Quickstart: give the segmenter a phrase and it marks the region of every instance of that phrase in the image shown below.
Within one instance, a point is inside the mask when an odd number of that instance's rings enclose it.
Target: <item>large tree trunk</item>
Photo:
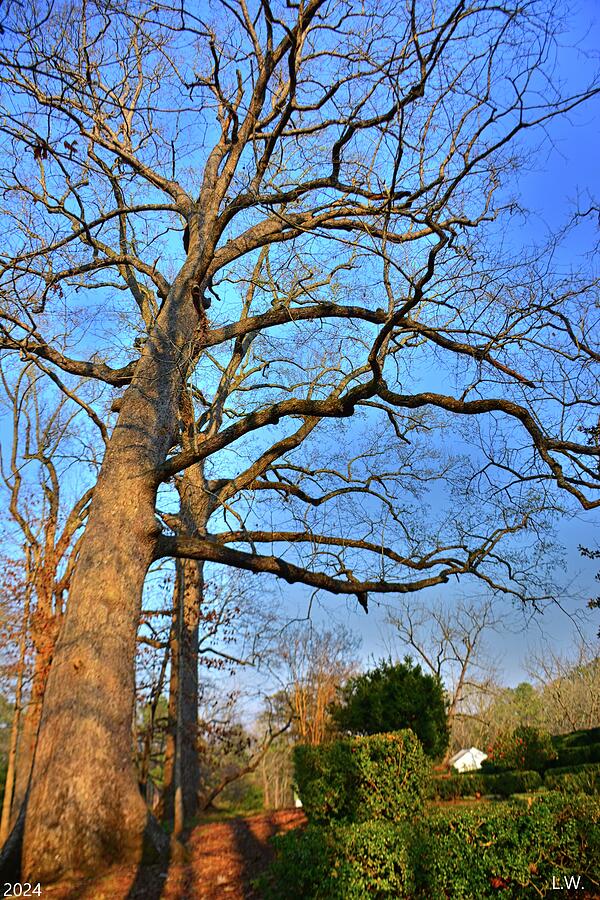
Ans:
[[[202,565],[193,560],[186,560],[182,562],[183,574],[183,602],[181,606],[183,617],[181,632],[181,649],[179,681],[180,690],[179,743],[181,794],[181,810],[178,818],[182,823],[190,820],[197,813],[200,776],[198,749],[198,654],[200,604],[203,598],[203,576]]]
[[[204,563],[186,559],[177,564],[178,592],[171,635],[171,671],[169,705],[169,719],[165,767],[163,817],[174,822],[174,833],[177,837],[187,822],[198,812],[198,793],[200,781],[200,766],[198,742],[198,657],[200,612],[204,597]],[[215,504],[207,492],[202,464],[187,469],[179,488],[181,501],[180,508],[180,522],[188,534],[204,536]],[[182,403],[183,421],[191,426],[190,409],[186,411],[187,403]]]
[[[167,745],[165,761],[163,815],[165,820],[173,820],[177,826],[173,830],[178,834],[182,831],[184,822],[188,821],[196,814],[198,807],[199,769],[198,746],[198,662],[199,612],[203,591],[202,564],[198,565],[195,561],[182,561],[177,563],[177,598],[171,635],[171,667]]]
[[[28,805],[23,852],[23,872],[27,880],[45,882],[102,871],[114,861],[140,861],[148,818],[147,810],[139,791],[130,743],[134,700],[134,662],[143,583],[155,551],[158,529],[155,517],[156,469],[163,462],[176,439],[178,402],[190,363],[191,344],[198,322],[187,285],[194,270],[188,260],[165,301],[158,323],[145,346],[132,383],[124,397],[119,419],[107,450],[95,492],[72,583],[67,610],[47,684]]]

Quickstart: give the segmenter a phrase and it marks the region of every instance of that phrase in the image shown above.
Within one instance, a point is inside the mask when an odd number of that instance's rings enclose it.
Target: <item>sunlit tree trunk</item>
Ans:
[[[171,667],[169,691],[169,720],[165,763],[163,816],[167,820],[173,820],[182,825],[196,814],[198,806],[198,792],[200,777],[198,751],[198,648],[199,612],[203,589],[202,566],[182,560],[177,566],[177,600],[171,632]]]
[[[200,766],[198,740],[198,705],[199,701],[198,664],[199,629],[200,614],[204,598],[204,564],[190,559],[177,562],[177,587],[173,626],[171,630],[171,667],[168,739],[165,767],[164,818],[175,822],[174,833],[178,837],[184,826],[198,812],[198,793],[200,782]],[[180,512],[181,525],[189,535],[204,536],[214,504],[207,493],[202,466],[198,465],[186,470],[179,488],[181,501]],[[187,425],[192,428],[193,421],[190,415],[185,415],[187,405],[184,401],[182,407]]]
[[[164,305],[156,327],[146,345],[132,382],[124,397],[119,419],[107,451],[95,492],[72,583],[67,610],[47,684],[38,745],[32,775],[24,838],[23,871],[27,880],[53,881],[64,876],[95,872],[118,860],[137,861],[141,860],[145,833],[153,846],[160,839],[157,831],[147,829],[148,814],[138,786],[131,745],[131,727],[135,691],[133,663],[145,575],[154,555],[159,530],[154,514],[157,485],[156,472],[176,440],[178,402],[189,365],[190,346],[198,321],[186,284],[189,273],[185,265]]]
[[[31,622],[31,636],[35,651],[31,681],[31,691],[29,700],[22,718],[22,726],[19,742],[14,794],[11,811],[11,824],[15,823],[26,795],[36,750],[44,696],[56,641],[62,621],[62,613],[52,610],[52,598],[47,598],[37,590],[38,603]]]

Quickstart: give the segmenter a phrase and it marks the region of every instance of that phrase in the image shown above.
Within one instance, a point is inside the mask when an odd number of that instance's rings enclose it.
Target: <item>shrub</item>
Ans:
[[[561,768],[585,764],[600,762],[600,743],[593,743],[593,744],[574,746],[568,746],[559,750],[558,757],[548,763],[548,768],[560,767]]]
[[[403,663],[394,664],[382,661],[372,670],[349,679],[342,690],[339,703],[332,706],[332,715],[340,729],[356,733],[369,734],[384,733],[407,728],[412,729],[420,740],[427,755],[433,758],[441,757],[448,746],[449,738],[446,708],[446,696],[441,681],[432,675],[425,673],[407,657]]]
[[[455,809],[435,812],[421,819],[417,827],[408,823],[372,822],[357,824],[336,823],[330,827],[310,825],[302,832],[291,832],[277,839],[278,857],[269,876],[261,880],[261,896],[275,900],[362,900],[366,898],[410,898],[414,900],[487,900],[500,895],[508,900],[541,896],[551,888],[553,876],[581,874],[581,887],[593,891],[597,884],[597,860],[600,856],[600,801],[583,796],[567,799],[557,794],[547,794],[528,805],[520,801],[473,810]]]
[[[559,754],[563,748],[585,746],[596,743],[600,743],[600,727],[595,728],[584,729],[564,734],[556,735],[552,737],[552,741],[553,745]]]
[[[260,786],[251,782],[242,785],[243,789],[240,793],[239,798],[236,805],[240,812],[253,812],[264,809],[264,792]]]
[[[268,875],[259,881],[260,895],[268,900],[304,900],[309,897],[329,900],[362,900],[366,897],[389,898],[414,898],[413,864],[410,858],[410,840],[405,826],[383,821],[373,821],[356,824],[335,824],[329,827],[310,824],[300,833],[290,832],[275,839],[277,858]]]
[[[544,780],[556,774],[575,774],[585,770],[600,771],[600,763],[592,763],[588,764],[581,764],[572,766],[558,767],[554,767],[545,773]]]
[[[505,797],[518,793],[524,793],[534,791],[542,786],[542,779],[539,773],[533,770],[528,771],[508,772],[490,776],[486,779],[489,784],[492,793]]]
[[[600,856],[600,804],[591,798],[579,797],[567,800],[559,795],[548,794],[533,801],[530,807],[521,801],[496,807],[488,806],[475,810],[436,811],[422,824],[418,838],[419,847],[412,856],[419,861],[415,873],[417,889],[414,897],[430,900],[445,900],[449,895],[454,900],[484,900],[501,896],[505,898],[535,897],[547,890],[554,876],[581,874],[581,887],[597,885],[597,860]]]
[[[315,823],[346,819],[355,822],[375,820],[399,821],[414,814],[422,809],[430,774],[429,765],[419,741],[410,729],[393,733],[343,739],[320,746],[297,746],[294,751],[295,778],[299,795],[308,818]]]
[[[544,776],[544,784],[548,789],[570,794],[580,793],[591,794],[600,794],[600,763],[591,764],[562,768],[549,769]]]
[[[503,772],[496,774],[469,774],[454,776],[449,778],[435,779],[433,783],[433,793],[437,798],[447,800],[470,796],[475,796],[476,792],[482,795],[496,795],[507,797],[513,794],[535,791],[542,786],[542,779],[537,771],[524,771],[522,772]]]
[[[495,760],[488,758],[482,761],[481,766],[481,770],[482,774],[494,774],[499,772],[504,771],[504,767],[500,766],[493,761]],[[491,752],[493,748],[488,748],[488,752]]]
[[[490,771],[490,764],[494,766],[496,770],[543,770],[557,755],[549,733],[530,726],[520,726],[501,735],[496,742],[493,747],[489,748],[488,755],[489,764],[486,768]]]
[[[465,774],[433,779],[431,785],[433,796],[439,799],[446,800],[451,800],[463,797],[473,796],[477,793],[485,793],[483,788],[484,782],[484,776],[473,774]]]

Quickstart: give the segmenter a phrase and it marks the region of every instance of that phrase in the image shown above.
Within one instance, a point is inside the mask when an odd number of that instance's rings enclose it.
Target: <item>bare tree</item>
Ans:
[[[592,559],[600,559],[600,549],[591,549],[580,546],[580,551],[583,556]],[[588,607],[594,609],[600,608],[600,596],[589,599],[588,603]],[[600,581],[600,572],[597,572],[595,577],[597,581]],[[596,439],[600,429],[595,429]],[[600,639],[600,628],[598,631],[598,636]]]
[[[559,652],[547,642],[536,651],[528,655],[528,672],[537,684],[547,729],[554,734],[600,726],[600,656],[598,644],[580,638],[570,652]]]
[[[489,252],[481,233],[504,211],[497,191],[514,168],[519,134],[569,111],[597,92],[594,84],[566,97],[554,87],[549,70],[553,17],[544,2],[517,7],[453,2],[376,6],[313,0],[298,5],[218,3],[201,18],[180,4],[144,4],[130,12],[108,1],[86,2],[76,11],[40,4],[13,16],[0,60],[4,97],[0,128],[7,160],[0,173],[8,243],[2,258],[2,346],[60,377],[84,376],[114,388],[118,420],[108,440],[71,586],[68,608],[48,680],[25,829],[23,873],[46,882],[139,858],[144,838],[161,843],[140,796],[130,751],[136,636],[144,581],[151,562],[166,556],[225,564],[357,598],[366,609],[369,592],[409,592],[470,573],[499,587],[513,575],[499,549],[500,541],[531,525],[556,486],[586,510],[598,504],[597,447],[579,441],[577,429],[588,424],[597,388],[586,307],[595,284],[575,279],[561,285],[544,261],[507,260]],[[267,459],[289,453],[326,420],[349,420],[356,412],[365,427],[403,444],[427,429],[455,427],[473,447],[471,493],[478,493],[488,512],[439,517],[432,539],[403,525],[403,515],[388,508],[391,530],[355,536],[347,530],[248,528],[246,521],[227,537],[205,534],[197,520],[186,534],[162,533],[155,513],[158,487],[215,459],[245,461],[229,478],[222,467],[205,486],[227,514],[230,500],[258,480],[265,491],[316,507],[328,503],[305,492],[290,460],[280,473]],[[254,383],[280,372],[269,391],[254,390],[228,420],[203,411],[205,392],[223,350],[243,356],[252,344]],[[245,258],[255,261],[267,246],[271,269],[292,269],[297,283],[289,304],[279,302],[266,280],[253,292],[251,306],[230,291]],[[255,551],[262,541],[304,550],[301,562]],[[193,403],[187,444],[180,438],[184,393]],[[137,316],[139,356],[129,342],[132,309]],[[557,314],[576,324],[556,337]],[[184,222],[185,260],[173,242]],[[216,295],[222,304],[211,322],[206,312]],[[433,386],[426,374],[433,366],[445,376]],[[79,324],[65,340],[65,319]],[[348,501],[346,523],[359,505]],[[252,553],[227,544],[250,544]]]
[[[78,452],[85,447],[84,435],[77,433],[77,418],[82,408],[63,395],[45,396],[39,389],[40,376],[28,362],[18,373],[12,385],[0,365],[0,377],[12,419],[12,430],[6,460],[0,459],[0,472],[8,500],[8,510],[17,532],[10,543],[22,550],[25,579],[25,595],[20,632],[17,636],[19,647],[19,681],[16,692],[9,788],[4,799],[3,825],[16,818],[26,793],[36,748],[44,692],[57,638],[65,612],[66,598],[93,489],[83,490],[80,496],[62,482],[76,443]]]
[[[161,794],[160,812],[165,821],[176,822],[177,829],[192,818],[211,791],[215,798],[230,782],[244,775],[235,768],[227,773],[224,783],[216,790],[223,775],[218,773],[219,745],[230,743],[230,735],[238,731],[240,697],[226,686],[236,674],[245,669],[257,669],[264,664],[276,625],[263,587],[259,600],[253,593],[259,587],[245,582],[230,571],[222,578],[213,570],[202,586],[200,605],[190,604],[184,614],[191,608],[196,626],[195,643],[191,654],[188,647],[182,647],[181,598],[185,575],[178,565],[173,576],[163,565],[150,580],[140,629],[137,673],[138,767],[141,785],[146,784],[153,753],[157,754],[154,767],[158,769]],[[266,747],[273,729],[267,728],[257,737],[255,749]],[[189,669],[182,683],[180,669],[182,663]],[[156,789],[148,788],[152,798],[156,797]],[[169,697],[167,707],[162,704],[165,694]]]
[[[320,745],[333,732],[329,708],[336,698],[338,689],[358,668],[357,651],[361,641],[344,627],[320,630],[311,622],[293,624],[283,630],[279,647],[275,652],[275,671],[281,687],[275,698],[279,707],[279,718],[284,720],[289,717],[292,727],[289,736],[295,742]]]
[[[495,679],[495,667],[490,654],[490,639],[502,627],[506,627],[506,616],[501,614],[493,596],[473,600],[463,599],[451,604],[439,602],[433,604],[401,602],[398,609],[389,610],[387,621],[394,629],[393,647],[399,639],[404,651],[407,647],[417,661],[438,678],[446,687],[448,695],[448,723],[451,735],[451,743],[447,751],[446,760],[457,748],[457,733],[461,720],[478,715],[472,711],[478,694],[488,697]]]
[[[284,737],[272,744],[268,752],[263,758],[259,767],[260,780],[263,792],[264,803],[265,809],[277,809],[289,807],[293,801],[293,767],[291,757],[291,751],[289,743]]]
[[[9,836],[10,830],[11,811],[15,789],[18,741],[25,696],[25,680],[27,672],[27,657],[33,581],[31,574],[31,554],[26,552],[25,578],[22,587],[22,609],[20,627],[16,627],[14,611],[7,609],[6,594],[11,593],[14,602],[14,583],[8,592],[5,583],[0,611],[0,624],[4,637],[17,638],[17,659],[12,669],[15,670],[15,680],[14,701],[6,759],[6,773],[0,823],[0,840],[3,844]],[[3,575],[6,575],[8,566],[3,566]],[[9,704],[2,696],[3,706]]]

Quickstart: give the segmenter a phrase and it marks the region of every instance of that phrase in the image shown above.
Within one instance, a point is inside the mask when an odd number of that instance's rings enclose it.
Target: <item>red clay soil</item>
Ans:
[[[42,896],[57,900],[167,900],[259,900],[259,896],[250,883],[267,867],[274,855],[269,840],[273,835],[284,832],[303,824],[306,820],[302,810],[292,809],[197,826],[191,833],[186,844],[186,859],[182,862],[161,867],[151,866],[138,869],[120,869],[109,872],[105,877],[70,888],[47,888]]]

